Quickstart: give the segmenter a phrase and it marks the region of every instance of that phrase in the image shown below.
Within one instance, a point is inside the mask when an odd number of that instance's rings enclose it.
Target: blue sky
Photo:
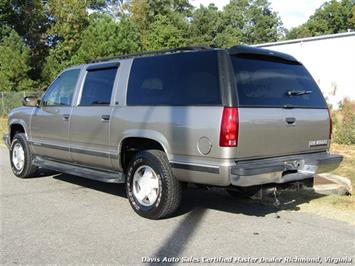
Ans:
[[[326,0],[268,0],[271,4],[272,9],[277,12],[281,18],[283,22],[285,27],[289,29],[292,27],[294,27],[306,22],[310,15],[312,15],[316,9],[320,7]],[[228,0],[189,0],[194,6],[198,6],[201,4],[206,6],[210,3],[214,3],[218,7],[221,9],[230,1]]]

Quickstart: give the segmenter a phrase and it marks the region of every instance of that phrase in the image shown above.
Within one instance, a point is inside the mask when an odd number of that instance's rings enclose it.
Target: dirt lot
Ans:
[[[341,154],[344,156],[344,160],[339,168],[332,173],[342,176],[346,177],[350,179],[351,179],[353,187],[353,191],[355,191],[355,145],[343,145],[335,144],[336,143],[332,144],[331,149],[332,152]]]
[[[355,155],[355,145],[346,145],[332,144],[331,151],[332,152],[340,154],[344,156],[344,159],[340,167],[332,173],[345,177],[349,178],[352,182],[353,190],[353,195],[349,196],[345,196],[333,195],[318,197],[310,193],[302,193],[296,197],[309,198],[309,202],[299,205],[301,211],[313,213],[326,217],[345,221],[350,223],[355,224]]]

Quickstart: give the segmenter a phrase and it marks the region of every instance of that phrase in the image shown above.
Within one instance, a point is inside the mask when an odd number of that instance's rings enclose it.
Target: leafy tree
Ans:
[[[350,100],[350,99],[345,98],[339,106],[340,107],[341,121],[337,121],[337,123],[334,123],[334,139],[336,143],[349,145],[351,144],[355,144],[355,102]]]
[[[203,44],[214,45],[216,37],[219,32],[219,28],[221,27],[221,18],[222,14],[214,4],[211,4],[207,7],[201,6],[193,12],[190,27],[190,34],[191,36],[189,42],[196,45],[199,44]]]
[[[229,4],[225,6],[223,12],[221,37],[218,38],[221,40],[229,40],[238,39],[241,43],[252,44],[263,42],[269,42],[278,40],[283,31],[281,19],[278,17],[277,13],[273,12],[270,7],[270,3],[266,0],[231,0]],[[226,47],[227,43],[226,43],[219,44]],[[232,33],[232,37],[228,35]]]
[[[92,14],[90,17],[90,22],[88,27],[83,31],[81,39],[81,45],[73,57],[71,64],[85,63],[90,59],[101,57],[112,56],[122,54],[126,54],[140,51],[142,47],[139,34],[137,29],[130,19],[127,17],[123,17],[119,22],[115,22],[110,16],[104,15]]]
[[[49,30],[49,39],[48,41],[51,48],[49,55],[46,60],[42,73],[42,77],[45,83],[49,83],[59,72],[70,64],[71,58],[80,46],[80,39],[82,31],[88,26],[88,18],[87,9],[91,2],[87,0],[80,1],[72,0],[49,0],[48,4],[50,17],[52,21],[52,25]]]
[[[46,30],[44,27],[47,21],[47,18],[44,11],[44,6],[41,0],[36,0],[29,1],[23,0],[0,0],[0,19],[1,25],[6,25],[14,29],[20,36],[24,38],[27,44],[30,45],[37,40],[37,34],[42,32]]]
[[[191,13],[192,7],[188,0],[132,0],[128,7],[129,12],[131,15],[132,20],[137,26],[140,33],[144,49],[151,49],[151,40],[149,40],[154,33],[149,32],[158,25],[157,24],[162,23],[162,17],[165,17],[165,25],[168,25],[168,28],[165,33],[175,28],[182,33],[182,37],[186,39],[188,38],[189,26],[187,22],[187,18]],[[160,20],[157,22],[155,21]]]
[[[133,21],[137,24],[141,33],[146,31],[151,23],[153,23],[158,15],[166,16],[170,16],[173,14],[179,14],[185,17],[190,16],[192,11],[192,6],[188,0],[130,0],[128,7],[128,11],[131,13]]]
[[[287,35],[287,39],[293,39],[298,38],[315,36],[327,34],[333,34],[343,32],[345,32],[349,29],[355,29],[355,1],[351,0],[344,0],[340,1],[332,0],[325,3],[318,9],[315,12],[308,20],[307,22],[300,26],[292,29],[290,31]]]
[[[27,90],[33,86],[33,81],[29,78],[28,74],[30,70],[29,64],[30,54],[30,50],[17,33],[12,29],[7,35],[3,37],[0,43],[0,89],[2,91],[18,91]]]
[[[130,11],[132,21],[136,24],[139,31],[142,37],[145,37],[146,37],[148,28],[150,23],[152,22],[152,17],[150,16],[149,5],[148,1],[136,0],[132,0],[129,6],[128,7],[129,13]],[[145,43],[145,38],[141,38],[144,39],[143,41]]]
[[[0,21],[1,27],[7,26],[13,29],[21,36],[23,40],[28,46],[30,48],[31,56],[29,63],[31,67],[30,76],[35,79],[38,79],[44,58],[48,55],[48,47],[46,44],[46,32],[50,23],[45,8],[46,1],[36,0],[27,1],[25,0],[0,0]]]
[[[194,10],[189,0],[40,0],[0,0],[0,42],[11,44],[14,53],[18,53],[25,63],[21,68],[26,75],[19,80],[35,80],[44,85],[49,83],[64,68],[75,63],[82,63],[92,58],[153,49],[170,48],[187,45],[200,44],[208,44],[223,47],[229,47],[239,43],[253,43],[277,40],[279,35],[281,22],[277,16],[270,8],[267,0],[231,0],[224,10],[220,11],[212,4],[207,7],[201,6]],[[14,33],[17,31],[18,47],[13,47]],[[2,84],[7,84],[4,77],[11,75],[2,73]],[[349,21],[353,21],[353,16],[349,16]]]
[[[346,30],[355,26],[350,24],[352,14],[351,11],[355,4],[354,0],[343,0],[340,2],[333,0],[332,1],[325,3],[321,8],[316,11],[314,15],[310,17],[308,24],[309,30],[315,35],[326,34],[330,34],[342,32],[347,31]]]
[[[290,30],[286,32],[286,39],[291,39],[304,38],[312,36],[312,34],[311,32],[305,24],[304,24],[297,27],[293,28]]]
[[[178,13],[186,15],[190,15],[191,14],[192,6],[189,1],[190,0],[148,0],[148,2],[150,10],[150,14],[154,17],[158,15],[169,15],[171,12]]]
[[[148,49],[152,49],[173,48],[186,45],[186,40],[183,36],[185,35],[182,30],[175,26],[173,24],[169,17],[161,15],[157,15],[155,21],[151,25],[149,29],[148,42]]]
[[[351,11],[351,17],[349,19],[349,26],[352,28],[350,29],[354,29],[355,27],[355,5],[353,5]]]
[[[235,28],[231,26],[226,26],[222,31],[217,34],[214,41],[214,45],[217,47],[225,48],[229,48],[238,44],[242,42],[242,32],[237,28]]]
[[[110,16],[114,19],[116,20],[125,15],[130,4],[130,2],[129,1],[121,0],[90,0],[89,8],[95,11],[99,11],[101,14],[105,14]]]
[[[0,25],[0,42],[11,33],[12,29],[9,26],[5,25]]]
[[[247,14],[247,21],[245,29],[246,36],[245,37],[245,43],[252,44],[277,41],[283,32],[282,23],[280,18],[277,13],[272,11],[270,7],[270,3],[266,0],[253,0],[250,5]]]

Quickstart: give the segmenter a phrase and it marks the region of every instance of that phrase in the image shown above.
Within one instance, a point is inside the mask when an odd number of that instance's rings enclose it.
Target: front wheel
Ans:
[[[166,155],[161,150],[147,150],[138,153],[131,161],[128,168],[126,186],[127,196],[132,207],[136,213],[143,217],[150,219],[158,219],[166,217],[176,211],[180,204],[181,198],[181,184],[174,176],[171,169]]]
[[[30,150],[28,146],[25,134],[21,133],[17,133],[14,137],[10,149],[10,157],[11,167],[14,174],[18,177],[23,178],[31,177],[37,172],[37,167],[32,164],[32,155]]]

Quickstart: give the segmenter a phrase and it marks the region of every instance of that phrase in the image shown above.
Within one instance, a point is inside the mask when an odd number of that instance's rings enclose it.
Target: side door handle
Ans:
[[[286,120],[287,124],[291,125],[295,123],[296,122],[296,118],[292,117],[287,117]]]
[[[101,117],[101,121],[109,121],[110,119],[110,115],[102,115]]]
[[[68,121],[70,117],[70,115],[68,114],[64,114],[62,115],[63,119],[63,120]]]

